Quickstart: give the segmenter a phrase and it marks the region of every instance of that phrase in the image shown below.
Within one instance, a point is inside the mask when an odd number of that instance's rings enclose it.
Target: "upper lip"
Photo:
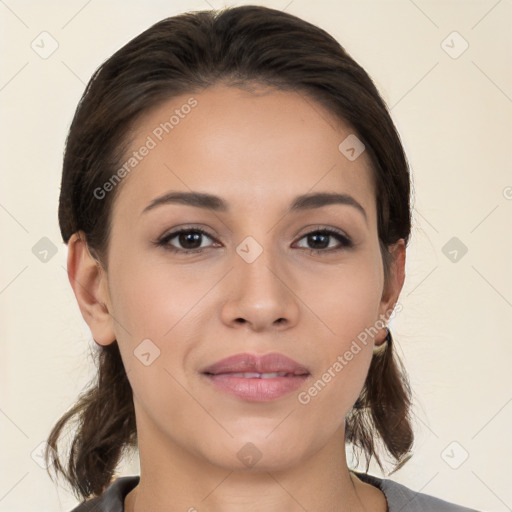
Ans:
[[[201,373],[213,374],[238,373],[246,372],[265,373],[284,372],[297,375],[306,375],[310,373],[307,368],[290,358],[279,353],[270,353],[263,355],[256,355],[248,353],[243,353],[227,357],[217,362],[202,369]]]

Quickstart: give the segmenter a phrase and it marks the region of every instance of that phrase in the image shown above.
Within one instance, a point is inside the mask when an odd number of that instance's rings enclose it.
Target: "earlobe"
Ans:
[[[384,319],[388,319],[394,310],[404,283],[405,277],[405,264],[406,250],[404,240],[401,239],[389,248],[392,256],[392,260],[389,271],[389,278],[383,291],[380,308],[380,318]],[[382,329],[382,332],[375,344],[376,346],[382,344],[385,340],[387,333],[386,329]]]
[[[103,346],[108,345],[115,341],[115,333],[113,327],[113,319],[110,313],[110,298],[108,293],[107,276],[99,261],[92,256],[87,245],[85,234],[80,231],[72,235],[68,243],[68,256],[67,261],[68,277],[83,317],[90,329],[96,343]]]

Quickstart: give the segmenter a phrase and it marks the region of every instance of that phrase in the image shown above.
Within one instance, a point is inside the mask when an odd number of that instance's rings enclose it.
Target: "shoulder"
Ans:
[[[124,500],[127,494],[138,484],[140,477],[138,476],[119,477],[113,482],[109,486],[101,496],[85,501],[69,512],[124,512]]]
[[[378,487],[384,494],[388,502],[389,512],[430,512],[434,510],[437,512],[478,512],[478,511],[445,501],[436,497],[415,491],[401,484],[394,481],[363,473],[352,471],[360,480]]]

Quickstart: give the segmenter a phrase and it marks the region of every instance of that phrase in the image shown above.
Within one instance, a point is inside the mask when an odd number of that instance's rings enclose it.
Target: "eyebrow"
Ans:
[[[174,204],[181,204],[201,208],[208,209],[219,212],[228,212],[229,208],[228,203],[220,197],[207,193],[193,192],[183,192],[171,191],[152,200],[151,203],[142,210],[141,214],[145,213],[161,205]],[[348,194],[330,193],[325,192],[321,193],[313,193],[297,196],[292,202],[287,212],[304,211],[323,207],[336,204],[352,206],[358,210],[363,216],[367,223],[367,217],[366,212],[362,205],[354,198]]]

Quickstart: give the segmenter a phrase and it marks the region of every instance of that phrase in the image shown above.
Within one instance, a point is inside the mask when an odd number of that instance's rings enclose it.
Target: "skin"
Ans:
[[[366,378],[374,346],[382,344],[386,333],[383,328],[306,406],[298,402],[298,392],[309,389],[364,330],[374,324],[395,306],[404,281],[405,247],[402,239],[391,248],[394,258],[389,281],[384,287],[383,263],[378,242],[376,201],[370,161],[365,151],[352,162],[339,151],[338,144],[354,131],[304,94],[266,89],[250,92],[217,84],[193,96],[199,103],[124,179],[114,204],[107,270],[96,262],[77,233],[69,241],[68,272],[80,308],[97,344],[106,346],[117,339],[134,396],[141,468],[141,483],[125,498],[126,511],[286,511],[387,511],[386,499],[380,490],[361,481],[348,471],[344,443],[344,419],[359,395]],[[255,403],[222,393],[204,379],[198,370],[227,356],[244,352],[256,354],[279,352],[306,366],[312,374],[300,389],[271,402]],[[217,212],[181,204],[167,204],[140,214],[154,198],[172,190],[208,192],[222,197],[229,205],[229,212]],[[295,196],[316,192],[348,193],[364,207],[366,218],[353,206],[336,204],[299,212],[285,212]],[[131,151],[140,147],[155,128],[189,99],[188,95],[174,98],[145,115],[136,125]],[[202,253],[174,253],[151,243],[181,227],[202,228],[211,234],[184,248],[203,247]],[[323,228],[339,229],[354,242],[351,249],[332,236],[316,247],[307,234]],[[264,250],[256,260],[248,264],[235,250],[248,235],[254,238]],[[142,341],[148,338],[160,349],[160,355],[147,367],[133,354]],[[248,442],[258,448],[261,458],[252,468],[243,464],[236,454]],[[168,245],[184,250],[177,236]],[[317,247],[324,253],[312,254],[307,250]]]

